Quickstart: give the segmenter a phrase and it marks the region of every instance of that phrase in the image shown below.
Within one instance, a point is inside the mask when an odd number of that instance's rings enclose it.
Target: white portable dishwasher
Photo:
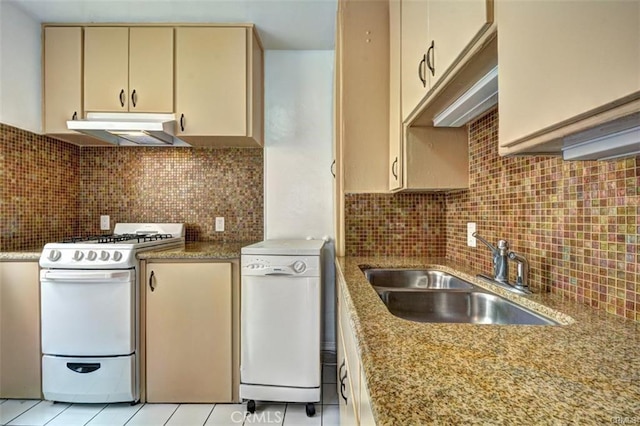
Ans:
[[[267,240],[242,248],[241,255],[241,354],[240,397],[247,400],[247,412],[255,413],[255,400],[306,403],[306,414],[310,417],[316,413],[314,403],[321,401],[321,362],[320,358],[321,320],[321,272],[323,240]]]

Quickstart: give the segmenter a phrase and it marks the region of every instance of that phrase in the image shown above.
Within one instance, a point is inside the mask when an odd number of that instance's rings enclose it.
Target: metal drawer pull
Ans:
[[[421,61],[419,63],[418,70],[418,74],[419,78],[422,83],[423,87],[426,87],[426,78],[424,77],[423,68],[424,65],[427,59],[427,55],[423,55],[423,57]]]
[[[136,98],[137,96],[135,88],[132,92],[131,97],[132,104],[135,109],[136,106]]]
[[[149,279],[149,285],[150,289],[152,292],[155,291],[155,286],[153,285],[154,275],[154,271],[151,271],[151,273]]]
[[[119,95],[119,99],[121,104],[121,107],[124,107],[126,98],[125,97],[125,93],[124,89],[122,89]]]

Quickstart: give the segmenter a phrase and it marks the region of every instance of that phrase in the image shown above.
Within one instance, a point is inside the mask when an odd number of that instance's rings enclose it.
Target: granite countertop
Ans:
[[[0,252],[0,262],[5,261],[5,262],[18,261],[39,261],[42,251],[42,247],[32,249],[16,251],[4,251]]]
[[[201,259],[205,260],[224,259],[239,259],[242,247],[252,244],[253,242],[189,242],[182,248],[177,248],[168,250],[143,252],[138,254],[138,258],[143,260],[168,259]]]
[[[546,293],[522,297],[477,279],[474,272],[446,261],[422,259],[346,257],[337,260],[346,283],[347,305],[371,399],[372,409],[378,425],[468,424],[602,424],[629,422],[640,423],[640,323],[628,320]],[[555,318],[565,325],[555,326],[523,326],[416,323],[392,316],[359,269],[359,264],[380,267],[431,267],[449,272]]]

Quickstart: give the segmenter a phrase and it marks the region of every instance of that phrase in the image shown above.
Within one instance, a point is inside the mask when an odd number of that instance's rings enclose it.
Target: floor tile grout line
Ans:
[[[85,426],[87,425],[96,417],[110,405],[107,403],[93,416],[83,425]]]
[[[71,402],[66,408],[61,411],[52,418],[50,419],[45,423],[44,424],[45,426],[51,422],[57,417],[61,415],[61,414],[69,409],[73,404]],[[55,404],[55,402],[52,402],[52,404]]]
[[[207,416],[203,424],[203,426],[206,425],[207,422],[211,416],[213,412],[218,404],[217,403],[213,403],[213,406],[211,410]]]
[[[175,409],[174,410],[167,419],[163,425],[163,426],[167,426],[166,425],[177,411],[178,409],[182,404],[177,404]]]
[[[40,401],[27,409],[16,416],[10,419],[5,425],[8,425],[19,417],[32,409],[44,401],[42,400],[40,400]]]
[[[140,407],[134,412],[128,420],[124,422],[122,426],[124,426],[132,420],[135,416],[142,408],[147,403],[139,403]]]

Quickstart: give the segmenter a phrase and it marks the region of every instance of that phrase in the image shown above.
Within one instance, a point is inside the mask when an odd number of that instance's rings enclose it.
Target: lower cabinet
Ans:
[[[345,295],[341,289],[344,284],[340,283],[343,279],[339,273],[337,286],[338,290],[337,304],[338,308],[337,364],[337,388],[340,410],[340,425],[369,426],[375,424],[365,377],[357,349],[355,335],[350,325],[348,309],[345,302]]]
[[[147,263],[144,268],[146,275],[145,328],[146,334],[145,365],[146,401],[151,402],[211,403],[233,402],[233,306],[232,263]]]
[[[0,398],[14,398],[41,399],[41,362],[40,339],[39,267],[37,260],[28,262],[0,262]]]

